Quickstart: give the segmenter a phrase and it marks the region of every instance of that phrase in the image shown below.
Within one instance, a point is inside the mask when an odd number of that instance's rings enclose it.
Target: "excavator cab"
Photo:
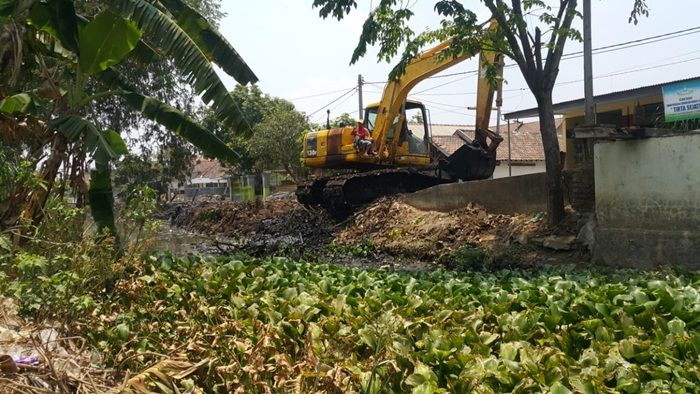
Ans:
[[[384,156],[390,158],[389,162],[398,167],[410,166],[423,167],[430,164],[430,132],[426,108],[420,101],[407,100],[400,112],[393,120],[386,137]],[[365,125],[375,139],[374,131],[379,107],[379,102],[368,106],[365,111]],[[409,122],[412,118],[416,122]],[[395,139],[398,133],[398,140]]]

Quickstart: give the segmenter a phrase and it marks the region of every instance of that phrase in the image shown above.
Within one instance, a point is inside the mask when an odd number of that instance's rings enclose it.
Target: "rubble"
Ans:
[[[57,328],[49,326],[40,326],[26,322],[19,318],[17,304],[13,299],[0,296],[0,393],[46,393],[65,392],[88,393],[103,393],[112,388],[117,386],[116,375],[112,370],[106,370],[99,367],[102,363],[101,354],[86,348],[84,339],[76,337],[62,337]]]
[[[575,249],[574,243],[576,242],[576,235],[567,235],[561,236],[553,235],[545,238],[542,243],[543,247],[554,250],[561,251],[567,251]]]

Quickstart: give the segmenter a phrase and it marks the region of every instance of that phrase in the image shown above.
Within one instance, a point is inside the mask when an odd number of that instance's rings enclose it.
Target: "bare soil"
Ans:
[[[580,220],[576,213],[569,210],[565,221],[553,229],[548,227],[545,215],[514,215],[490,214],[480,207],[470,206],[450,212],[421,211],[392,197],[379,200],[365,207],[344,221],[339,223],[321,209],[307,209],[292,199],[267,201],[261,204],[250,202],[211,202],[170,208],[171,223],[183,229],[208,236],[220,252],[228,254],[242,252],[255,256],[282,254],[297,258],[334,262],[342,265],[366,267],[387,267],[405,270],[431,269],[444,265],[447,257],[466,248],[482,251],[487,257],[490,264],[502,267],[526,267],[544,264],[586,264],[589,256],[579,244],[572,244],[571,250],[557,251],[542,246],[545,237],[577,234]]]

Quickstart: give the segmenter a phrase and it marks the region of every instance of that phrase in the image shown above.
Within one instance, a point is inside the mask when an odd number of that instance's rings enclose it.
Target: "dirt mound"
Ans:
[[[290,211],[299,205],[293,200],[276,200],[258,204],[251,202],[205,202],[194,205],[184,206],[176,210],[172,219],[172,224],[203,234],[216,234],[232,238],[242,237],[259,231],[262,227],[264,221]]]
[[[506,265],[531,265],[546,261],[552,263],[571,262],[574,253],[561,253],[541,247],[545,239],[552,234],[576,234],[576,214],[570,213],[563,225],[553,229],[548,228],[544,215],[512,215],[490,214],[480,207],[473,205],[450,212],[421,211],[394,198],[384,198],[367,206],[342,223],[335,223],[327,213],[320,209],[309,210],[293,200],[287,199],[268,201],[261,205],[249,202],[228,202],[204,203],[179,209],[173,220],[174,224],[194,232],[228,238],[218,240],[217,247],[226,252],[243,251],[256,257],[279,253],[297,257],[313,255],[317,258],[348,263],[343,258],[351,256],[351,260],[362,260],[365,266],[395,265],[393,257],[424,262],[438,261],[441,257],[470,247],[509,261]]]
[[[481,208],[473,206],[449,212],[422,211],[394,199],[383,199],[357,213],[352,222],[335,236],[335,240],[338,244],[347,245],[355,243],[363,239],[371,239],[376,247],[393,253],[421,257],[430,257],[466,245],[480,245],[485,248],[504,239],[508,230],[516,227],[521,231],[536,231],[540,226],[534,222],[528,223],[526,217],[489,214]]]

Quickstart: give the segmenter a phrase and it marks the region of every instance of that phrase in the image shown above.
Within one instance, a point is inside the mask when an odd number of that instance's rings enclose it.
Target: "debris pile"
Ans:
[[[432,257],[466,245],[476,245],[488,249],[498,245],[509,244],[519,236],[537,233],[544,228],[541,218],[530,215],[497,215],[489,214],[480,207],[472,205],[462,209],[448,212],[421,211],[395,199],[386,198],[371,205],[356,214],[352,222],[335,236],[336,243],[343,245],[351,244],[360,239],[371,239],[377,248],[389,251],[393,253],[418,257]]]
[[[18,307],[14,300],[0,296],[0,393],[102,393],[116,386],[114,371],[100,368],[103,359],[100,354],[87,348],[84,339],[77,337],[61,337],[57,329],[52,327],[40,327],[25,322],[17,316]]]
[[[464,208],[448,212],[423,211],[402,202],[395,197],[387,197],[368,205],[343,222],[335,223],[327,212],[321,209],[309,210],[291,199],[268,201],[259,206],[251,202],[234,202],[204,203],[184,209],[172,220],[174,224],[195,232],[229,239],[218,242],[219,249],[226,251],[241,250],[251,255],[260,256],[281,252],[312,252],[318,257],[328,257],[328,244],[351,250],[358,245],[372,250],[371,255],[380,260],[387,256],[397,256],[425,261],[434,261],[441,256],[467,246],[499,254],[508,253],[512,260],[529,265],[544,260],[552,260],[557,252],[574,252],[578,247],[575,242],[577,214],[570,212],[565,222],[557,228],[549,228],[544,214],[491,214],[479,206],[471,204]],[[356,255],[368,255],[365,250],[354,250]],[[379,260],[370,266],[384,263]],[[571,260],[567,254],[563,260]]]
[[[233,249],[240,249],[252,255],[261,255],[283,249],[308,249],[326,245],[331,239],[331,229],[335,223],[324,210],[308,210],[292,199],[276,199],[257,204],[253,202],[213,202],[175,208],[171,216],[171,224],[201,234],[214,235],[218,238],[217,245]]]

